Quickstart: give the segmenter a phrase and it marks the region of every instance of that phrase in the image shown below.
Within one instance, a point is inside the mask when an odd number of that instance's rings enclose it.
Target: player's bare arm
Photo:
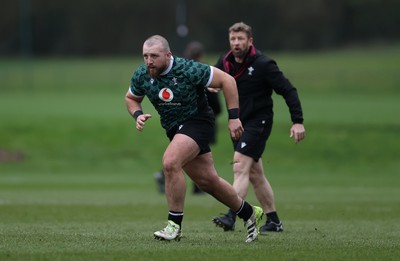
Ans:
[[[142,110],[141,103],[143,99],[144,98],[139,98],[134,96],[128,91],[125,97],[126,104],[128,112],[135,118],[136,122],[136,128],[140,131],[142,131],[147,120],[148,119],[152,117],[150,114],[144,114]]]
[[[221,89],[223,92],[225,98],[226,104],[228,111],[231,110],[237,111],[237,117],[229,117],[228,126],[230,133],[232,138],[236,140],[240,138],[244,130],[240,120],[239,119],[239,101],[237,87],[235,79],[221,70],[215,67],[211,66],[213,73],[213,78],[211,83],[209,87],[212,89]]]

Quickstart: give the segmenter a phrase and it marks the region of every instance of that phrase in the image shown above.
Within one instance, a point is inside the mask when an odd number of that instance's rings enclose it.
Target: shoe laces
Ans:
[[[164,231],[171,234],[180,229],[179,225],[176,224],[172,221],[168,221],[168,225],[163,229]]]

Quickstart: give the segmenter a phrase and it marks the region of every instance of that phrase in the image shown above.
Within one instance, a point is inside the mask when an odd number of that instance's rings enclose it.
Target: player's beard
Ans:
[[[147,71],[149,75],[153,78],[160,76],[166,69],[168,65],[167,64],[163,64],[165,65],[160,67],[152,66],[147,66]]]
[[[157,77],[164,71],[160,68],[153,67],[151,68],[147,68],[147,71],[148,73],[152,78]]]
[[[234,57],[241,59],[245,59],[244,58],[246,55],[249,49],[250,48],[247,48],[243,49],[238,49],[232,50],[232,55],[233,53]]]

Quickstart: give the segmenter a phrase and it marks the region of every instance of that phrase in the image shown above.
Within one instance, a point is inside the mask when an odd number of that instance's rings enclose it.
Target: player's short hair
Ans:
[[[151,36],[145,40],[144,45],[151,46],[158,44],[161,44],[163,48],[166,53],[170,52],[170,47],[168,42],[167,39],[160,35],[155,35]]]
[[[245,32],[249,39],[250,38],[252,37],[252,30],[251,26],[248,25],[243,22],[238,22],[229,27],[228,33],[235,32]]]

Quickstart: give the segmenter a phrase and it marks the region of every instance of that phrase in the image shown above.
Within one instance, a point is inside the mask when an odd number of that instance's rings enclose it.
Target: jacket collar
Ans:
[[[232,53],[232,51],[230,51],[225,55],[223,59],[223,63],[224,71],[228,73],[234,77],[235,79],[241,75],[245,70],[250,61],[254,60],[255,56],[257,53],[257,51],[253,44],[251,45],[248,52],[245,57],[244,61],[237,72],[234,72],[234,59],[235,59]]]

